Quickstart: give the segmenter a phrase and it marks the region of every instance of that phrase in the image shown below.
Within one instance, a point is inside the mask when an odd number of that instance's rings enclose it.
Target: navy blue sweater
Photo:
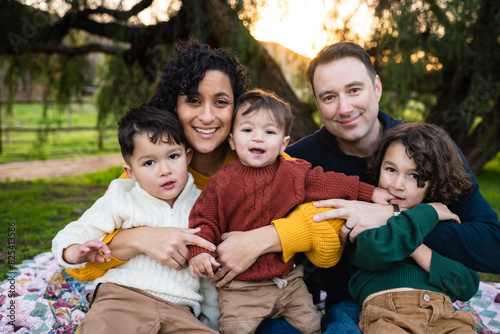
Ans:
[[[432,249],[444,256],[457,261],[477,271],[500,274],[500,223],[497,215],[479,191],[477,181],[461,151],[460,153],[474,184],[474,188],[472,192],[462,197],[456,202],[449,206],[449,209],[460,217],[461,224],[445,221],[439,223],[424,239],[424,243]],[[324,127],[315,133],[302,139],[287,148],[286,152],[291,156],[309,161],[313,167],[320,166],[326,171],[332,171],[344,173],[348,175],[358,175],[363,182],[371,182],[366,173],[366,158],[346,155],[339,147],[336,137],[330,133]],[[325,269],[319,269],[314,273],[310,264],[305,266],[306,270],[304,278],[311,292],[315,292],[319,288],[327,292],[326,306],[327,310],[337,302],[352,299],[347,288],[349,279],[348,268],[348,255],[345,251],[340,261],[336,266]],[[403,122],[395,119],[380,110],[378,117],[385,131]],[[305,258],[298,257],[299,261],[305,261]]]

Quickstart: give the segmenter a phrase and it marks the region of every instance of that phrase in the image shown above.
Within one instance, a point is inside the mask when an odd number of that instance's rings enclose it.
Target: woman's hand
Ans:
[[[346,224],[340,229],[340,239],[342,244],[346,243],[348,238],[353,243],[355,238],[362,232],[368,229],[379,227],[385,225],[387,221],[394,213],[392,205],[370,203],[361,201],[337,199],[331,199],[314,202],[314,207],[332,207],[332,210],[317,214],[313,217],[314,221],[318,222],[334,218],[346,219]]]
[[[246,232],[234,232],[224,233],[222,237],[223,242],[217,248],[217,260],[221,265],[209,282],[216,283],[216,287],[221,287],[228,283],[234,278],[250,267],[257,259],[261,255],[273,252],[281,252],[281,243],[275,228],[273,224]]]
[[[169,266],[177,270],[186,267],[188,263],[188,249],[187,245],[196,245],[211,251],[215,251],[215,245],[194,234],[200,231],[200,228],[194,229],[170,227],[138,227],[136,228],[123,230],[117,233],[109,244],[110,249],[115,257],[122,260],[126,260],[139,253],[144,253],[158,262]]]

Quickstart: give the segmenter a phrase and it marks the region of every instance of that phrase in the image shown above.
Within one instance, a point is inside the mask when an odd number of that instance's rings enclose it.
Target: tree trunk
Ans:
[[[2,96],[1,91],[1,86],[0,89],[0,155],[3,155],[3,142],[2,121],[2,106],[3,102],[1,96]]]

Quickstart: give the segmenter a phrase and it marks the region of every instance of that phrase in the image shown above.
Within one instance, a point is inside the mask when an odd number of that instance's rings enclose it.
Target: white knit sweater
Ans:
[[[112,181],[105,195],[96,201],[93,206],[84,213],[80,219],[69,224],[57,234],[52,243],[52,251],[62,266],[68,268],[80,268],[86,264],[70,264],[64,261],[62,257],[63,250],[73,244],[81,244],[90,240],[100,240],[107,234],[121,228],[125,229],[142,226],[159,227],[171,227],[188,228],[189,224],[188,220],[190,210],[201,192],[194,184],[192,176],[189,173],[187,184],[176,200],[172,208],[164,201],[152,196],[131,179],[119,179]],[[188,269],[175,270],[166,265],[162,265],[144,254],[138,254],[122,264],[107,271],[105,275],[95,280],[95,283],[108,282],[139,289],[178,305],[187,305],[193,308],[194,312],[198,317],[201,308],[210,321],[217,323],[218,309],[218,298],[214,284],[203,284],[204,296],[211,298],[203,303],[205,307],[199,307],[204,299],[200,292],[200,280],[191,278]]]

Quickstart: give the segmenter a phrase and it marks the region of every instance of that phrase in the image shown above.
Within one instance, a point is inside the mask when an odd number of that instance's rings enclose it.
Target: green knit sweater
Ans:
[[[467,301],[477,293],[479,282],[479,275],[474,271],[455,261],[442,256],[433,250],[432,255],[430,273],[421,268],[410,256],[418,246],[423,243],[423,238],[438,224],[438,216],[434,208],[427,204],[421,204],[410,210],[405,210],[397,217],[393,217],[388,220],[387,224],[378,228],[367,230],[358,235],[355,244],[348,247],[351,257],[353,274],[349,282],[349,289],[352,296],[362,304],[365,298],[373,293],[390,289],[405,287],[439,292],[449,296],[452,301],[458,300]]]

